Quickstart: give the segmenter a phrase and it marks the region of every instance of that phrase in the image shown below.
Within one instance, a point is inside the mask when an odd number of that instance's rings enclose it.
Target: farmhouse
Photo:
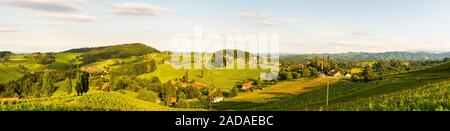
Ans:
[[[196,82],[192,85],[194,85],[194,87],[200,90],[205,88],[207,85],[199,82]]]
[[[337,77],[341,77],[342,75],[339,71],[335,70],[332,70],[328,72],[329,77],[330,76]]]
[[[243,83],[242,86],[243,91],[244,90],[248,90],[252,88],[252,84],[248,82],[247,83]]]
[[[348,72],[343,75],[346,77],[351,77],[352,76],[351,73]]]
[[[223,101],[225,99],[222,97],[215,97],[212,102],[215,103],[217,103]]]
[[[172,103],[176,103],[177,102],[177,98],[175,97],[170,97],[169,102]]]
[[[172,64],[172,61],[168,60],[166,60],[165,59],[164,64]]]

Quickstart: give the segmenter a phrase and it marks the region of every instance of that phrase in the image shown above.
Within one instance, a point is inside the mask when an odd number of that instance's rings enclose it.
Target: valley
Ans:
[[[266,69],[219,69],[227,65],[211,64],[217,66],[209,69],[175,69],[172,64],[171,52],[163,52],[143,44],[136,43],[92,48],[83,48],[54,53],[43,53],[23,54],[5,53],[0,64],[0,111],[88,111],[92,110],[111,111],[188,111],[192,110],[205,111],[217,110],[234,111],[246,110],[253,111],[303,111],[307,110],[320,111],[433,111],[450,110],[450,62],[443,55],[417,54],[410,54],[406,57],[395,57],[395,53],[389,53],[389,59],[380,59],[378,54],[360,59],[349,58],[353,54],[345,55],[336,55],[332,58],[325,54],[314,56],[297,55],[281,56],[280,71],[276,80],[260,80],[260,74],[270,71]],[[213,54],[203,54],[208,62],[213,62]],[[256,56],[246,53],[249,58],[258,61]],[[248,58],[243,58],[238,61],[248,63]],[[233,57],[231,53],[223,58]],[[231,61],[225,61],[229,65],[233,65]]]

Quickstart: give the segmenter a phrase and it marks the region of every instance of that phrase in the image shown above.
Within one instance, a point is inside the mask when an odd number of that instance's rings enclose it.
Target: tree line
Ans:
[[[78,71],[74,70],[72,71],[68,71],[64,72],[60,71],[49,71],[28,73],[24,75],[21,79],[9,82],[1,85],[0,91],[0,95],[2,98],[19,97],[17,98],[32,97],[36,98],[41,97],[48,97],[52,96],[57,89],[62,88],[71,95],[73,89],[78,95],[82,95],[88,92],[89,88],[89,78],[88,74]],[[60,87],[56,86],[56,82],[63,82],[65,86]]]

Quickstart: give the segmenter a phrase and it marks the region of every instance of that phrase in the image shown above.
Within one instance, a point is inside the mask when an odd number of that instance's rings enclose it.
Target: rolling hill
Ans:
[[[241,82],[248,79],[257,79],[264,70],[260,69],[216,69],[204,70],[204,75],[202,76],[202,69],[177,69],[173,68],[171,64],[162,64],[157,66],[157,68],[154,72],[146,74],[139,76],[139,78],[149,79],[154,76],[159,78],[162,82],[166,82],[172,80],[179,79],[183,77],[186,71],[188,72],[190,78],[196,81],[212,86],[218,87],[224,89],[224,91],[228,91],[235,86],[236,82]]]
[[[49,98],[43,98],[21,99],[10,99],[9,102],[4,102],[4,100],[0,99],[0,111],[166,111],[189,110],[203,110],[201,109],[180,109],[164,106],[154,102],[149,102],[138,99],[134,96],[126,93],[123,94],[118,92],[106,92],[93,90],[87,94],[82,96],[69,95],[65,94],[58,94]]]
[[[215,105],[217,110],[312,110],[404,110],[450,110],[449,92],[450,84],[450,61],[430,68],[401,74],[392,75],[383,80],[366,83],[353,82],[343,79],[338,80],[334,79],[327,79],[321,78],[309,80],[298,80],[283,82],[273,87],[274,89],[255,92],[243,95],[238,97],[227,99],[222,103]],[[326,106],[326,84],[330,82],[329,106]],[[286,92],[285,89],[301,91],[299,92]]]
[[[109,46],[94,48],[88,48],[75,50],[71,50],[71,52],[88,51],[81,55],[82,60],[84,64],[87,64],[102,60],[116,58],[124,58],[134,56],[140,56],[151,53],[156,53],[160,52],[160,51],[154,48],[148,46],[144,44],[136,43],[132,43],[134,44],[125,44],[119,45]]]
[[[289,81],[283,81],[274,85],[270,85],[262,90],[258,90],[251,92],[243,92],[238,96],[226,98],[223,102],[213,104],[212,110],[285,110],[289,111],[304,110],[450,110],[449,92],[450,84],[450,61],[424,69],[403,73],[387,75],[383,80],[368,82],[353,82],[346,78],[323,77],[319,78],[302,78]],[[0,64],[0,83],[4,83],[19,79],[27,72],[40,72],[46,70],[57,70],[62,71],[77,68],[81,68],[118,69],[149,60],[155,60],[157,69],[140,74],[133,79],[150,79],[157,76],[162,83],[170,80],[181,79],[187,71],[190,79],[211,86],[220,88],[223,92],[228,93],[238,83],[250,79],[258,79],[261,72],[268,71],[261,69],[221,69],[214,67],[210,69],[173,69],[170,52],[163,52],[143,44],[129,44],[89,48],[73,49],[55,54],[54,62],[46,64],[40,64],[33,59],[33,54],[8,54],[8,58]],[[174,108],[161,105],[156,102],[144,101],[136,98],[136,92],[122,90],[107,92],[97,89],[97,78],[102,78],[101,84],[107,83],[110,74],[106,73],[92,77],[93,81],[90,85],[90,91],[84,96],[67,95],[59,88],[52,97],[18,99],[11,103],[1,101],[0,110],[126,110],[209,110],[209,103],[198,99],[185,100],[189,108]],[[341,61],[369,61],[382,58],[387,59],[418,60],[440,60],[449,57],[450,53],[435,54],[431,53],[388,52],[384,53],[360,53],[324,54],[294,55],[283,56],[282,59],[304,62],[318,55],[323,57],[328,56]],[[233,57],[232,50],[227,50],[227,57]],[[326,92],[329,83],[329,87],[328,107]],[[211,58],[213,54],[206,54],[206,58]],[[63,82],[58,82],[56,86],[61,86]],[[368,64],[371,62],[360,62]],[[193,54],[197,56],[202,54]]]

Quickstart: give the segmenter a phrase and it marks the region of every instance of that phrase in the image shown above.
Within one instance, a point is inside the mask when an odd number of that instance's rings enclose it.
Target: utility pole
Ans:
[[[329,82],[327,82],[327,93],[326,102],[326,106],[330,105],[329,104]]]

